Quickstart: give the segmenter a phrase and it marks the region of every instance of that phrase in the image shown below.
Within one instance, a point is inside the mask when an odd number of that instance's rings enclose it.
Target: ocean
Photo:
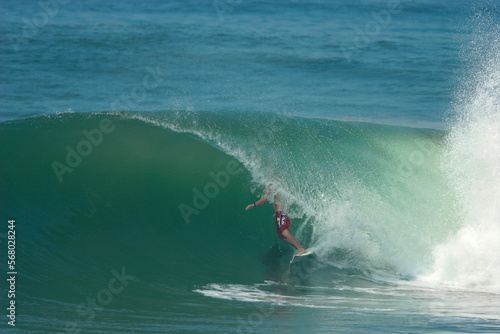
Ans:
[[[2,333],[500,333],[500,5],[497,1],[435,0],[327,0],[99,1],[63,0],[22,1],[0,0],[0,250]],[[270,203],[245,211],[245,207],[261,198],[269,185],[286,199],[285,210],[291,220],[291,234],[315,255],[292,267],[289,263],[295,251],[277,236]]]

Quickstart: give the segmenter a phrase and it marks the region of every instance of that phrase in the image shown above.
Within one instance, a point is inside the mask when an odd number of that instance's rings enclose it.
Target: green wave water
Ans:
[[[48,329],[55,325],[65,333],[74,330],[93,331],[104,323],[93,320],[106,317],[120,323],[125,317],[141,323],[155,312],[173,328],[181,328],[184,320],[190,323],[188,332],[198,331],[192,326],[193,309],[204,308],[210,296],[215,301],[225,299],[324,309],[341,307],[337,298],[342,298],[342,309],[365,309],[369,313],[386,312],[407,303],[415,288],[404,288],[404,298],[391,292],[390,302],[383,301],[394,282],[418,282],[421,275],[436,272],[434,250],[464,225],[464,218],[457,197],[450,187],[442,165],[446,136],[442,131],[309,119],[262,113],[210,113],[179,111],[135,114],[130,113],[62,114],[2,123],[0,127],[1,212],[3,217],[16,220],[20,299],[30,315],[24,320],[36,329],[41,320],[35,310],[44,305],[60,322],[45,323]],[[293,250],[276,237],[271,205],[259,207],[247,212],[243,209],[263,194],[263,186],[271,184],[282,192],[287,201],[285,209],[292,219],[291,231],[302,244],[316,252],[318,259],[295,278],[287,268]],[[496,282],[479,281],[484,289]],[[167,327],[143,329],[152,332],[163,331]],[[216,321],[214,333],[225,326]],[[407,315],[397,321],[408,322]]]
[[[259,255],[276,242],[271,207],[245,212],[243,208],[263,192],[259,184],[275,182],[277,178],[288,201],[286,210],[293,219],[293,229],[298,238],[334,266],[371,271],[376,269],[391,275],[413,275],[425,262],[433,247],[455,228],[450,218],[453,207],[442,201],[442,176],[436,163],[442,137],[439,132],[272,116],[218,115],[166,113],[131,116],[65,114],[57,117],[44,117],[2,124],[3,140],[12,143],[3,150],[2,185],[4,212],[19,219],[28,236],[20,242],[26,243],[26,266],[36,272],[54,272],[55,267],[77,263],[75,270],[82,270],[81,264],[89,264],[88,274],[122,257],[135,259],[141,273],[150,266],[141,254],[161,254],[160,263],[182,263],[185,270],[210,268],[205,275],[213,279],[224,274],[226,262],[232,263],[230,277],[239,272],[242,278],[259,271]],[[107,124],[107,133],[98,134],[101,124]],[[38,258],[36,252],[40,247],[46,254]],[[175,270],[181,281],[187,274]]]

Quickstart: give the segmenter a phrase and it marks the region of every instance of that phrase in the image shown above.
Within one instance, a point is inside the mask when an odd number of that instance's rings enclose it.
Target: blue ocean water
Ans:
[[[45,3],[36,1],[2,1],[1,40],[2,120],[68,111],[83,112],[118,110],[232,110],[267,111],[332,119],[357,120],[422,127],[441,127],[456,85],[456,74],[462,67],[459,51],[469,31],[463,27],[474,6],[480,10],[485,4],[480,2],[458,1],[217,1],[59,1]],[[162,80],[143,89],[143,80],[153,69]]]
[[[496,1],[432,0],[250,0],[96,1],[62,0],[20,1],[0,0],[0,231],[2,276],[11,271],[7,262],[8,220],[16,220],[16,297],[9,297],[10,285],[0,285],[2,310],[16,300],[15,328],[7,310],[2,312],[1,332],[46,333],[448,333],[500,333],[500,156],[500,6]],[[315,257],[294,268],[288,265],[294,251],[276,237],[270,204],[247,211],[243,209],[264,194],[263,184],[275,187],[287,200],[286,211],[292,220],[291,231],[302,245],[315,251]]]

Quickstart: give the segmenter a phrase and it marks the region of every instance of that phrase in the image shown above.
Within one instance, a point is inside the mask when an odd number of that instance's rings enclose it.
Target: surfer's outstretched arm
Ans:
[[[252,204],[249,204],[246,208],[245,210],[248,210],[258,205],[260,205],[265,203],[269,200],[268,199],[269,194],[270,196],[271,190],[269,187],[266,191],[265,196],[260,199]]]
[[[267,202],[268,201],[267,197],[264,197],[260,199],[254,203],[250,204],[246,207],[246,210],[248,210],[254,207],[255,206],[260,205]]]

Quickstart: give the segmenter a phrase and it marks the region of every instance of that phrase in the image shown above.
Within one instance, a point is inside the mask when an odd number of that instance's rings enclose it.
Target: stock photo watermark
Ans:
[[[261,304],[258,304],[255,311],[252,311],[246,318],[238,317],[238,325],[236,333],[253,333],[257,332],[258,328],[263,325],[265,320],[275,313],[276,309],[273,304],[267,307]],[[283,282],[290,285],[300,285],[308,280],[310,276],[309,272],[312,270],[313,266],[311,260],[307,260],[291,265],[289,269],[283,273],[282,278]]]
[[[64,159],[65,164],[55,161],[52,163],[52,167],[56,176],[60,182],[63,182],[63,175],[66,173],[70,173],[82,163],[84,157],[88,156],[93,152],[94,148],[100,146],[103,140],[104,135],[112,133],[115,129],[115,128],[110,119],[106,118],[107,119],[102,119],[97,127],[89,131],[85,129],[81,132],[84,138],[76,144],[75,149],[68,145],[65,148],[67,152],[65,160]]]
[[[351,63],[353,54],[369,46],[374,40],[378,36],[382,33],[382,30],[391,24],[394,15],[400,14],[403,10],[402,0],[387,0],[387,8],[377,11],[371,11],[370,14],[372,20],[368,21],[364,26],[358,26],[354,27],[354,37],[350,45],[342,45],[341,48],[343,54],[347,62]],[[405,0],[408,2],[412,0]]]
[[[116,128],[111,119],[107,118],[101,120],[95,128],[90,130],[85,129],[81,131],[83,139],[73,146],[69,145],[65,146],[66,154],[64,162],[57,161],[53,161],[51,166],[57,178],[60,183],[64,181],[63,174],[71,173],[83,162],[84,158],[89,156],[97,147],[101,145],[104,139],[105,135],[112,133]],[[119,100],[111,104],[112,110],[119,110],[116,108],[128,108],[133,109],[139,104],[144,102],[148,95],[148,91],[156,89],[160,86],[162,79],[166,74],[160,70],[159,64],[154,69],[148,66],[145,69],[147,74],[143,77],[142,84],[135,87],[131,90],[130,94],[122,94]],[[125,118],[121,114],[120,119]]]
[[[115,296],[121,293],[128,286],[129,282],[134,280],[136,278],[126,273],[125,267],[123,267],[120,273],[114,269],[111,272],[113,276],[108,282],[107,286],[96,293],[95,296],[90,296],[86,298],[85,302],[80,303],[76,310],[76,312],[79,317],[84,319],[80,323],[74,322],[66,322],[65,331],[59,334],[74,333],[81,333],[83,323],[87,324],[93,321],[98,313],[104,310],[104,306],[110,305]]]
[[[415,139],[414,142],[419,149],[416,149],[409,153],[407,157],[401,157],[398,166],[398,175],[387,170],[385,173],[386,180],[393,184],[397,182],[403,183],[407,182],[405,180],[415,174],[415,167],[420,167],[425,163],[426,157],[435,152],[435,148],[429,145],[430,144],[422,140]]]
[[[46,1],[38,1],[39,10],[32,15],[30,20],[24,16],[21,20],[23,24],[20,33],[16,35],[12,34],[8,34],[9,40],[13,49],[16,53],[19,52],[22,46],[27,44],[39,34],[40,30],[44,28],[48,24],[50,19],[54,18],[59,12],[60,6],[68,4],[71,0],[50,0]]]
[[[158,88],[163,81],[163,78],[167,75],[158,65],[154,68],[147,66],[145,69],[147,73],[143,78],[142,84],[134,87],[129,94],[122,94],[119,100],[115,102],[111,103],[111,110],[116,110],[114,111],[122,110],[126,108],[133,109],[138,105],[145,102],[148,96],[148,92]]]
[[[238,325],[236,333],[254,333],[257,328],[263,324],[265,319],[275,313],[275,307],[271,304],[267,309],[263,304],[258,304],[255,311],[251,312],[246,319],[239,317],[238,320]]]
[[[16,254],[16,220],[8,220],[7,225],[7,262],[7,282],[8,288],[7,293],[7,297],[9,301],[7,311],[8,326],[16,327],[16,285],[17,277]]]
[[[214,7],[217,14],[220,22],[222,23],[224,21],[225,15],[226,14],[234,11],[236,7],[237,7],[244,1],[242,0],[214,0],[213,3],[213,7]]]
[[[194,194],[191,205],[181,203],[178,207],[183,217],[186,224],[190,224],[192,215],[199,215],[203,209],[205,209],[210,204],[210,200],[213,199],[219,195],[220,191],[228,186],[231,180],[231,176],[236,176],[242,172],[242,165],[236,160],[231,160],[226,163],[224,170],[221,170],[216,173],[212,171],[208,174],[212,181],[206,183],[201,189],[201,190],[196,187],[192,190]]]

